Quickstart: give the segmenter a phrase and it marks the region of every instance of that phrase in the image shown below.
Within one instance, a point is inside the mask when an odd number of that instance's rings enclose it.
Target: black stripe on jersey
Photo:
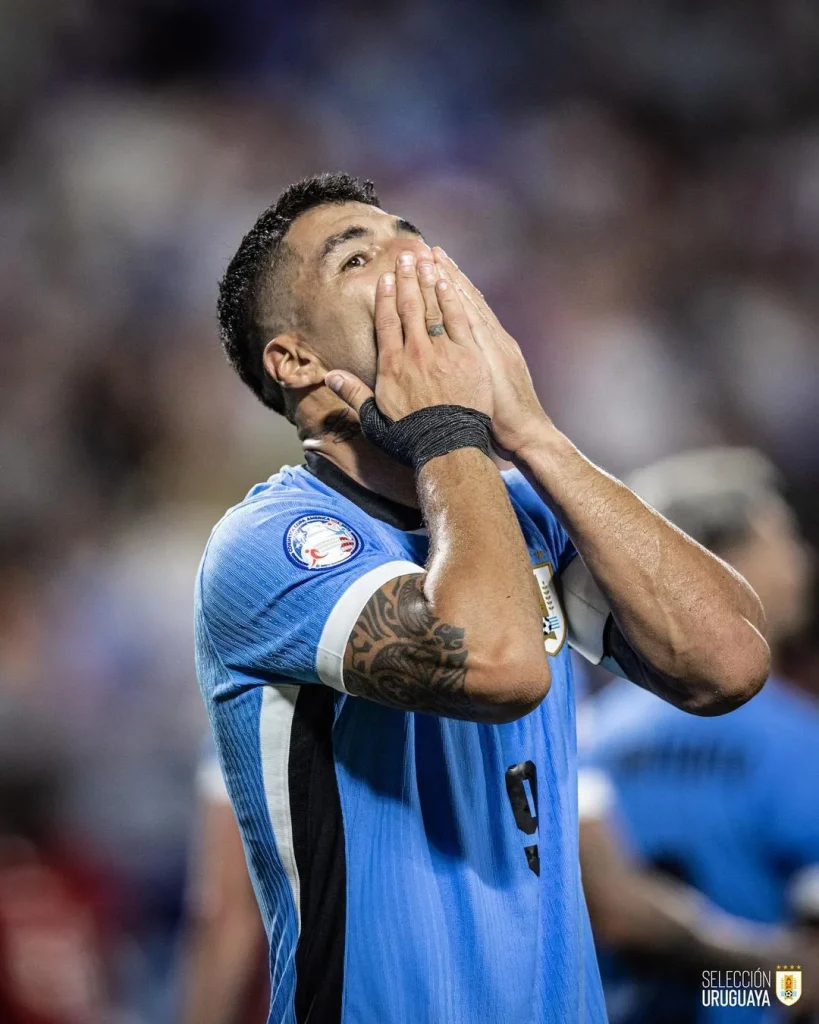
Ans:
[[[329,687],[303,685],[297,697],[291,731],[288,775],[293,841],[300,888],[301,929],[296,954],[296,985],[295,1010],[298,1024],[335,1024],[341,1020],[346,918],[346,867],[343,823],[333,756],[332,735],[336,699],[343,699]]]

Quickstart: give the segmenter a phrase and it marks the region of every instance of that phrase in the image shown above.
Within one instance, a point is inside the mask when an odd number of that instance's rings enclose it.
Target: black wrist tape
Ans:
[[[370,398],[361,405],[359,417],[364,436],[394,459],[419,471],[428,460],[460,448],[474,447],[491,456],[491,418],[478,410],[457,405],[440,405],[427,407],[394,421],[379,410],[374,399]]]

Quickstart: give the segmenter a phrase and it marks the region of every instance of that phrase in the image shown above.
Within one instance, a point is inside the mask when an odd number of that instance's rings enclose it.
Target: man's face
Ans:
[[[814,568],[814,556],[801,535],[794,516],[783,501],[771,499],[762,506],[752,519],[748,538],[725,555],[726,559],[745,577],[760,597],[766,615],[768,639],[773,648],[794,636],[805,626],[811,611],[810,597]]]
[[[360,202],[319,206],[297,218],[288,232],[286,241],[295,250],[298,260],[294,292],[305,339],[321,360],[326,370],[337,368],[351,371],[371,387],[375,382],[376,350],[373,318],[377,281],[383,273],[395,270],[396,259],[402,251],[411,250],[418,256],[430,250],[413,224]]]

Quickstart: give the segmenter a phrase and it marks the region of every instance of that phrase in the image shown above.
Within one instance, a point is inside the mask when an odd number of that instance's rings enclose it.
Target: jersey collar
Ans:
[[[323,483],[330,487],[355,504],[367,514],[405,532],[415,532],[423,529],[424,525],[420,510],[401,504],[376,493],[363,486],[319,453],[314,451],[305,451],[306,470]]]

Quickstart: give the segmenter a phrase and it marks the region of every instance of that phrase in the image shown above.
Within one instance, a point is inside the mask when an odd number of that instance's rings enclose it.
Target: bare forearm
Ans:
[[[631,884],[618,890],[617,907],[611,909],[608,932],[603,928],[598,937],[616,948],[649,954],[694,967],[729,969],[754,969],[764,964],[797,955],[794,936],[785,930],[737,919],[708,904],[695,891],[640,872]]]
[[[595,935],[599,941],[619,951],[638,952],[693,967],[751,969],[796,955],[796,935],[786,930],[739,919],[718,909],[694,889],[648,871],[634,864],[625,856],[608,823],[602,819],[581,821],[580,848],[584,888]]]
[[[761,634],[763,616],[759,600],[742,577],[666,521],[619,482],[593,465],[557,430],[544,425],[537,438],[517,453],[517,464],[565,526],[586,565],[606,597],[620,630],[640,656],[668,681],[669,691],[661,695],[692,710],[719,707],[721,694],[738,704],[758,689],[768,672],[768,651]]]
[[[469,643],[473,670],[480,669],[480,657],[493,665],[505,660],[512,668],[515,661],[527,659],[546,665],[542,636],[542,622],[537,588],[526,546],[504,484],[495,465],[475,449],[463,449],[427,463],[418,480],[419,499],[430,534],[430,552],[424,591],[435,612],[446,621],[463,624]]]
[[[230,915],[223,921],[216,920],[203,924],[189,940],[187,973],[182,1020],[187,1024],[247,1024],[249,1008],[258,986],[260,964],[264,964],[264,934],[260,920],[254,919],[246,922]]]
[[[184,951],[184,987],[180,1017],[184,1024],[249,1024],[249,1007],[259,988],[260,970],[264,966],[266,937],[247,869],[239,831],[232,809],[226,800],[205,797],[202,804],[200,832],[190,868],[192,884],[187,906]]]

